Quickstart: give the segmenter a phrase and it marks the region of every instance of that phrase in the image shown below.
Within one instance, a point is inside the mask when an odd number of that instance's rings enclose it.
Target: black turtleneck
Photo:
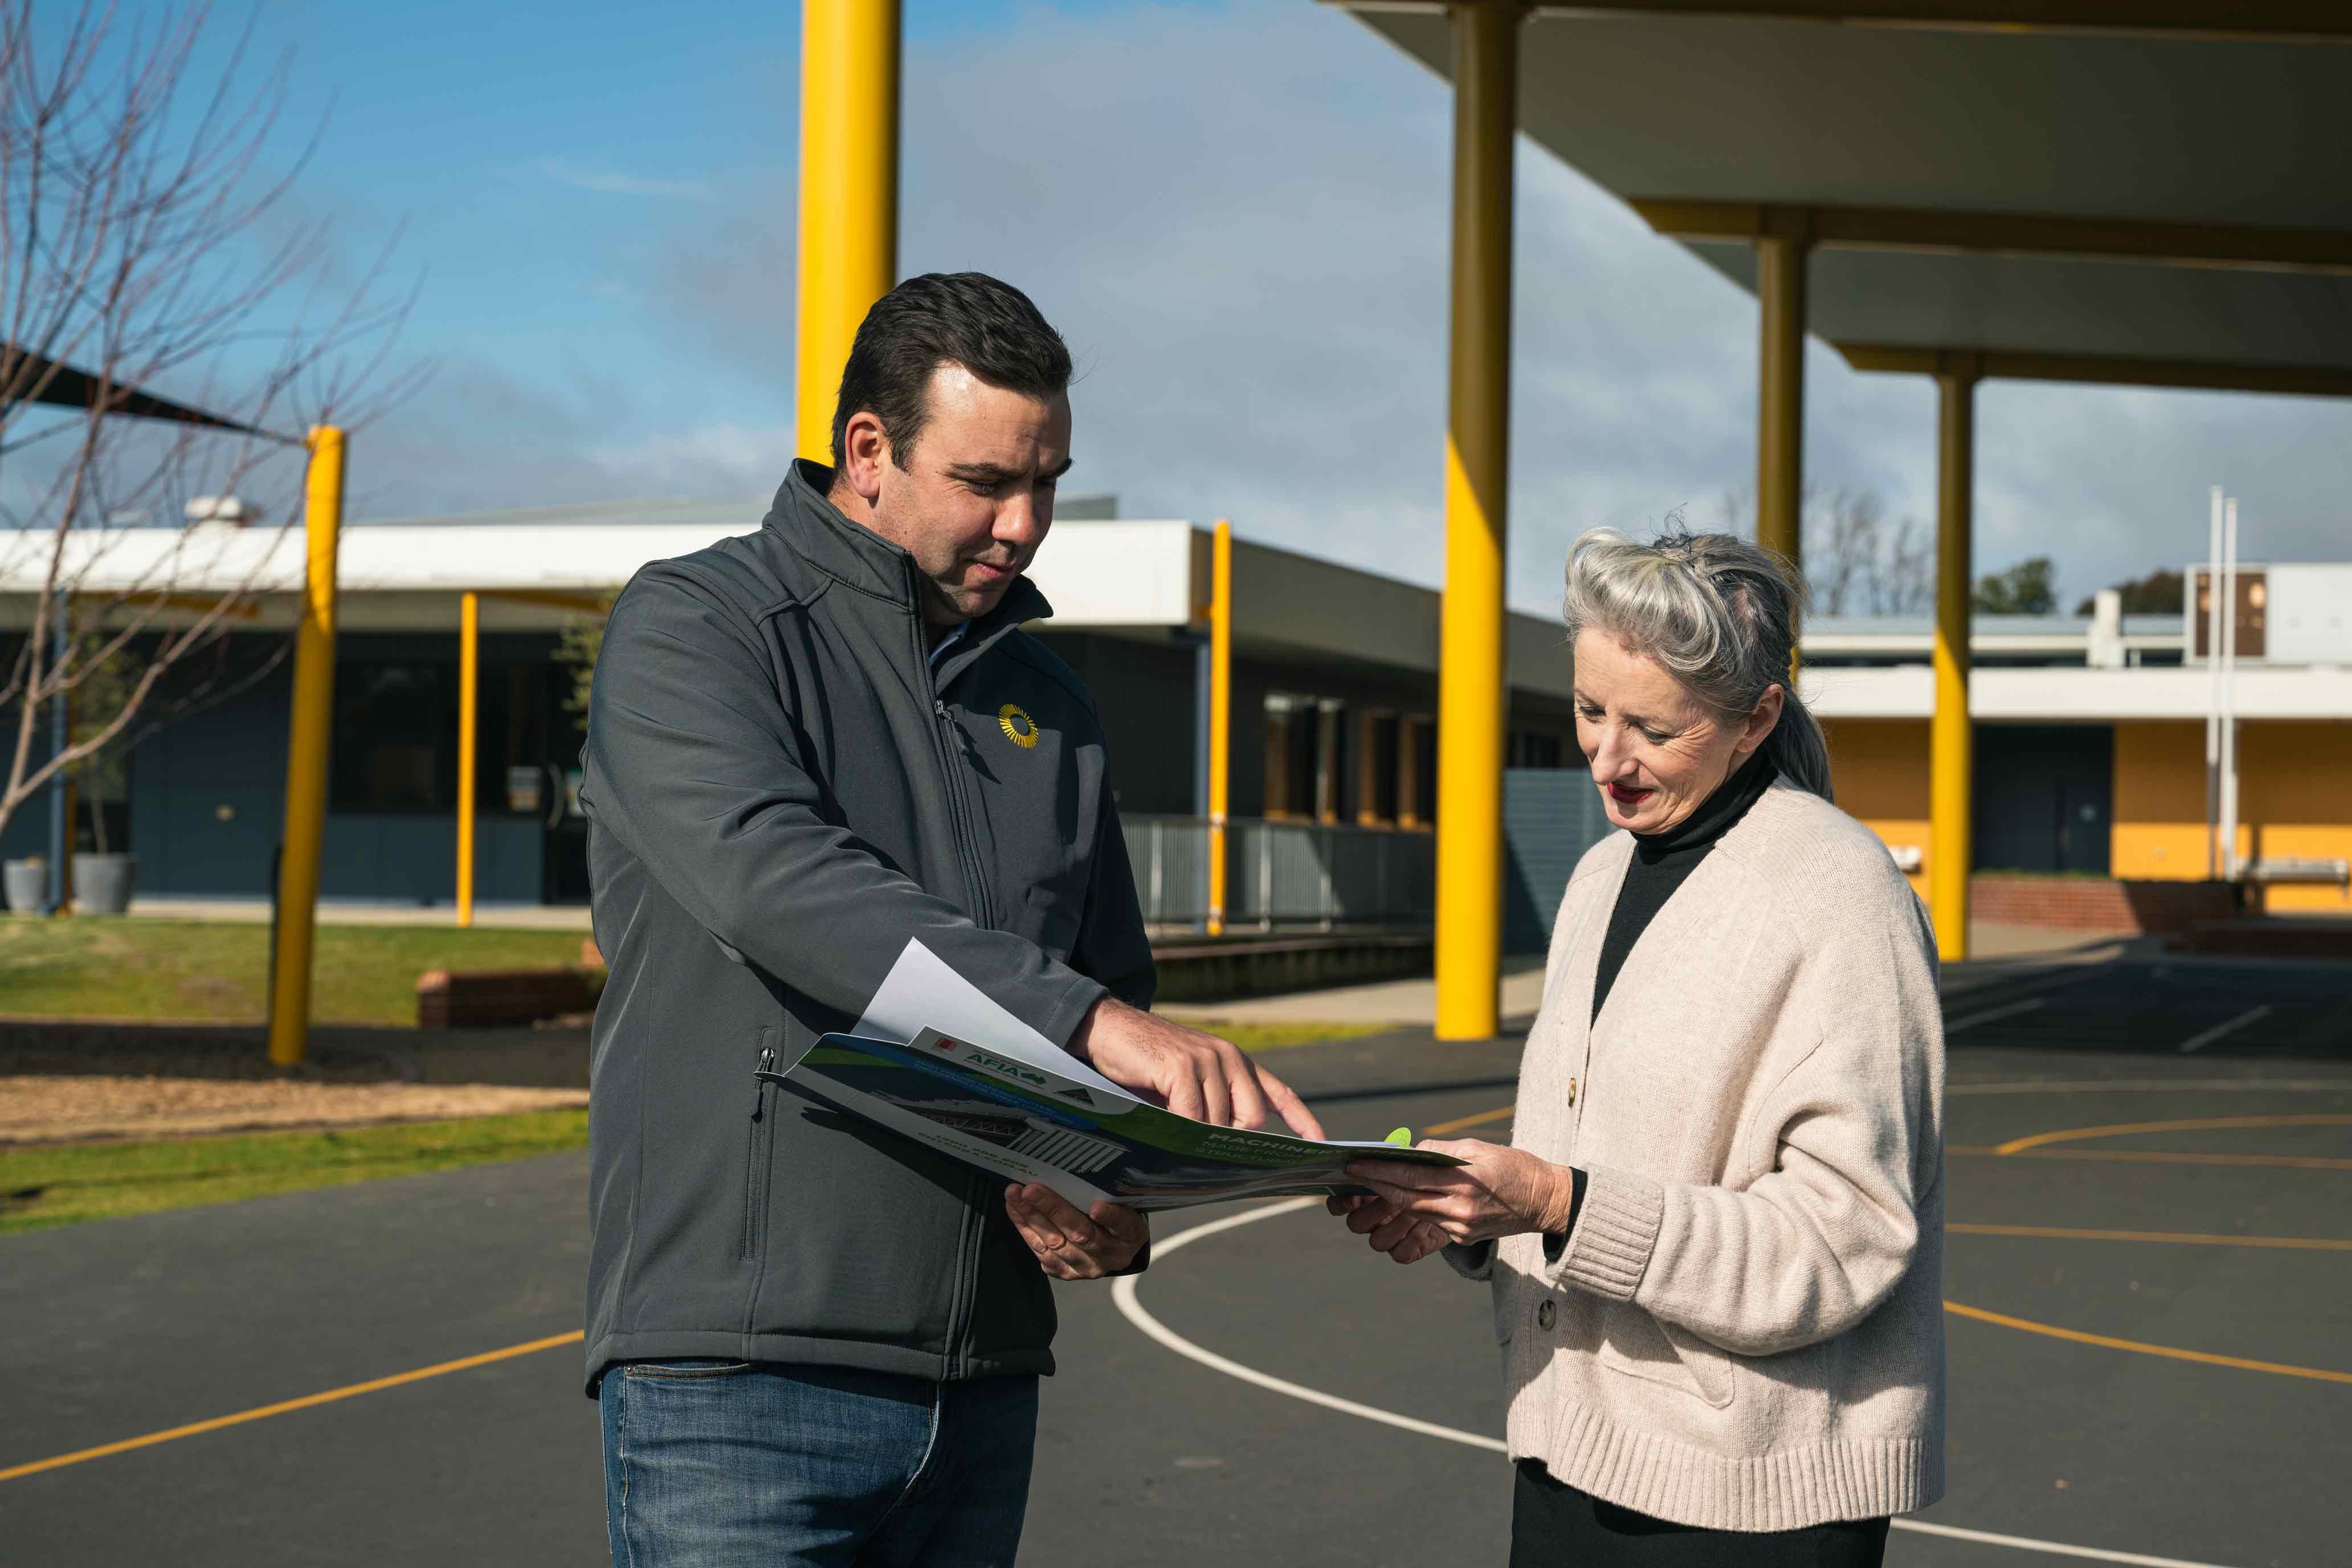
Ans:
[[[1635,835],[1633,853],[1606,931],[1598,963],[1592,1005],[1594,1021],[1633,945],[1660,910],[1729,828],[1738,822],[1775,780],[1776,771],[1760,747],[1682,822],[1658,834]]]
[[[1760,748],[1681,823],[1660,834],[1634,836],[1634,851],[1608,925],[1598,962],[1592,1006],[1595,1020],[1629,952],[1657,913],[1726,832],[1740,820],[1778,775]],[[1571,1166],[1571,1198],[1568,1221],[1561,1230],[1543,1235],[1543,1249],[1548,1259],[1557,1263],[1580,1211],[1588,1183],[1586,1171]]]

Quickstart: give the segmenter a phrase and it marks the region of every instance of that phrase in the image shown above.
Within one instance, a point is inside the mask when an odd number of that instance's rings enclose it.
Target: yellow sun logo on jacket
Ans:
[[[1024,749],[1034,748],[1038,742],[1040,731],[1035,721],[1017,704],[1008,703],[1001,707],[999,712],[1000,725],[1005,736],[1015,744]]]

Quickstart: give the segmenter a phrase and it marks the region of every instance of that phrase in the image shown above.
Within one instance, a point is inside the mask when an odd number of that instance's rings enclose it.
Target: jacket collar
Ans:
[[[763,522],[816,569],[846,584],[917,614],[916,572],[912,556],[904,549],[845,516],[827,499],[834,475],[831,468],[807,459],[795,459]],[[1052,605],[1024,574],[1012,584],[995,610],[972,621],[964,639],[947,662],[959,665],[1009,629],[1053,616]]]

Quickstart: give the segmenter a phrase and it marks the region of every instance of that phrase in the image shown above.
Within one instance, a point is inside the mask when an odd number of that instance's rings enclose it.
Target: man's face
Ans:
[[[1050,528],[1055,486],[1070,465],[1071,411],[1065,393],[1044,399],[987,384],[961,365],[947,363],[934,371],[928,386],[928,415],[908,468],[898,467],[877,426],[861,441],[859,428],[871,416],[858,416],[849,428],[845,478],[869,504],[869,526],[912,554],[926,589],[925,617],[935,627],[948,627],[995,609],[1015,578],[1026,569]]]

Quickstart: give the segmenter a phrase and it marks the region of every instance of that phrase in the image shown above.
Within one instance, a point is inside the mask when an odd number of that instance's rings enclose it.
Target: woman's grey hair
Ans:
[[[1833,800],[1828,751],[1821,727],[1795,693],[1790,677],[1798,616],[1806,598],[1802,580],[1791,563],[1776,552],[1727,533],[1692,534],[1672,524],[1653,542],[1637,542],[1611,528],[1591,530],[1578,538],[1569,553],[1564,616],[1571,642],[1585,629],[1597,629],[1655,661],[1724,722],[1743,721],[1775,683],[1785,691],[1781,714],[1763,750],[1778,771],[1798,787]]]

